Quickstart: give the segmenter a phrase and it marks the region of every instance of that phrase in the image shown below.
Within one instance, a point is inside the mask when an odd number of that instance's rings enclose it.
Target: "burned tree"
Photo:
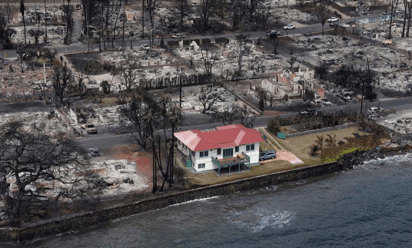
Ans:
[[[240,107],[236,105],[231,105],[233,106],[228,107],[223,110],[219,111],[220,110],[215,109],[211,116],[211,120],[209,121],[220,121],[225,125],[229,125],[237,121],[241,124],[246,127],[252,127],[255,119],[255,116],[254,116],[246,105],[243,105],[243,107]]]
[[[392,39],[392,26],[393,18],[395,14],[399,1],[400,0],[391,0],[391,4],[390,19],[388,35],[388,39]]]
[[[297,62],[297,58],[296,57],[292,55],[288,60],[287,58],[287,61],[290,65],[291,70],[292,74],[294,72],[294,68],[293,65]]]
[[[206,111],[210,110],[214,105],[217,101],[221,101],[222,99],[222,92],[218,91],[213,91],[213,87],[210,85],[201,88],[199,95],[199,100],[203,106],[203,108],[202,113],[206,113]]]
[[[172,187],[173,182],[174,162],[174,148],[175,144],[174,133],[179,127],[183,118],[182,113],[182,109],[178,106],[172,103],[171,98],[162,98],[162,100],[159,104],[161,109],[161,116],[163,120],[163,125],[165,144],[166,171],[165,173],[162,169],[160,162],[159,167],[163,177],[162,187],[161,185],[160,191],[162,191],[166,181],[170,182],[169,183],[169,188]],[[167,131],[169,128],[171,135],[171,141],[169,144],[168,141],[169,139],[167,135]],[[159,147],[159,157],[160,155],[160,145]]]
[[[136,63],[130,58],[128,58],[127,61],[128,63],[125,68],[121,68],[119,77],[120,76],[122,80],[122,84],[124,85],[127,92],[131,92],[134,87],[136,86],[138,78],[137,67],[138,67]]]
[[[327,2],[325,1],[320,1],[319,5],[315,6],[315,9],[314,14],[317,18],[320,23],[321,23],[322,27],[322,37],[324,34],[324,26],[326,22],[327,18],[327,10],[326,5],[327,7]]]
[[[21,0],[20,3],[20,13],[22,14],[24,29],[24,41],[25,45],[27,44],[26,41],[26,30],[25,15],[25,9],[24,0]]]
[[[154,26],[156,10],[157,1],[155,0],[143,0],[141,1],[145,1],[146,6],[145,6],[148,13],[151,26],[151,33],[149,37],[149,45],[151,48],[154,44]]]
[[[244,41],[239,41],[234,51],[234,53],[238,67],[238,68],[234,76],[235,77],[241,77],[242,73],[243,62],[243,58],[251,54],[251,44],[248,44]]]
[[[204,49],[201,49],[201,58],[203,61],[205,72],[209,78],[210,79],[211,79],[213,67],[216,62],[216,53],[211,49],[213,49],[211,45],[208,45],[204,46]]]
[[[159,118],[160,113],[159,111],[159,107],[150,95],[150,94],[143,89],[139,89],[140,93],[133,95],[127,104],[119,109],[120,117],[119,115],[120,120],[121,128],[125,130],[127,133],[131,134],[138,144],[142,149],[147,150],[147,144],[153,137],[154,131],[161,125]]]
[[[38,45],[39,43],[39,38],[46,33],[43,30],[39,29],[30,29],[28,33],[31,37],[35,39],[35,44]]]
[[[329,66],[326,62],[322,61],[320,61],[318,66],[315,67],[315,72],[318,76],[319,74],[320,79],[322,79],[326,80],[329,67]]]
[[[204,31],[208,30],[209,26],[209,19],[214,16],[217,15],[219,8],[220,3],[221,5],[221,0],[200,0],[200,3],[198,7],[197,6],[197,11],[200,17],[201,22],[203,31]]]
[[[235,122],[238,112],[237,106],[233,105],[227,107],[222,110],[219,110],[215,108],[213,108],[213,114],[212,112],[210,121],[219,121],[223,123],[223,125],[229,125]]]
[[[57,208],[63,199],[72,199],[85,198],[93,187],[92,181],[86,172],[89,163],[85,150],[79,146],[76,142],[64,134],[60,133],[52,136],[48,135],[38,127],[34,126],[29,129],[25,128],[21,122],[9,122],[0,127],[0,174],[1,190],[0,197],[7,202],[4,211],[11,220],[17,222],[25,215],[32,214],[34,210],[47,208],[51,206]],[[55,185],[52,187],[45,187],[44,184]],[[11,182],[10,187],[6,182]]]
[[[65,66],[57,66],[54,68],[54,72],[52,76],[53,86],[56,98],[55,101],[56,106],[59,107],[63,104],[63,99],[65,95],[66,91],[66,90],[71,82],[72,74],[70,70]]]
[[[188,0],[177,0],[175,4],[175,8],[171,10],[175,10],[176,11],[176,15],[179,17],[179,21],[180,31],[183,32],[184,30],[184,18],[189,14],[190,8],[188,2]]]

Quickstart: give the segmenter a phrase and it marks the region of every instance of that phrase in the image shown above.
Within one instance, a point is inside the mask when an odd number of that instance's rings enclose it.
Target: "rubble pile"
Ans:
[[[107,107],[99,108],[95,108],[96,116],[97,116],[99,121],[103,122],[104,125],[109,126],[114,126],[119,125],[119,119],[120,121],[119,114],[119,108],[123,107],[121,106],[123,105],[118,105],[116,106]],[[96,122],[91,121],[94,123]]]
[[[294,42],[294,46],[300,49],[303,49],[307,51],[316,51],[324,49],[337,48],[356,46],[358,42],[351,39],[352,38],[327,35],[323,35],[325,36],[318,35],[320,36],[302,37],[301,37]]]
[[[229,40],[229,43],[225,45],[215,44],[212,50],[207,52],[200,47],[192,45],[188,47],[176,48],[174,52],[187,60],[192,60],[195,66],[197,71],[205,72],[204,69],[204,58],[206,58],[213,61],[213,66],[212,70],[215,75],[220,75],[227,76],[234,75],[238,68],[238,58],[240,41],[234,40]],[[242,77],[246,78],[250,78],[259,73],[264,73],[281,65],[279,58],[275,58],[268,56],[268,54],[257,46],[252,43],[245,46],[249,46],[250,52],[242,56]]]
[[[383,23],[377,25],[375,24],[364,25],[361,33],[359,37],[361,37],[359,38],[365,37],[380,41],[384,41],[384,40],[388,39],[389,27],[389,22],[381,22]],[[391,35],[393,40],[397,40],[401,38],[402,34],[402,25],[397,24],[393,22],[391,30]]]
[[[396,45],[398,49],[401,49],[407,51],[412,51],[412,38],[403,38],[403,39],[398,41]]]
[[[394,71],[390,73],[382,73],[379,79],[379,83],[377,87],[385,89],[389,89],[395,91],[402,91],[400,92],[412,91],[412,74],[407,70],[401,71],[397,70],[399,71]]]
[[[44,7],[38,6],[37,5],[30,8],[26,7],[25,16],[25,20],[26,24],[30,23],[34,23],[47,21],[50,22],[60,22],[62,21],[63,11],[61,10],[56,6],[49,6],[48,5],[46,13]],[[13,20],[16,21],[23,22],[23,17],[20,12],[17,19],[18,20]]]
[[[406,115],[402,116],[380,121],[381,123],[380,124],[385,126],[386,127],[395,131],[400,134],[403,134],[412,133],[412,115],[408,114]]]
[[[102,192],[104,196],[113,197],[120,197],[127,193],[131,191],[140,190],[148,187],[144,180],[142,176],[139,175],[136,169],[137,166],[135,162],[131,162],[125,159],[121,160],[108,160],[101,162],[93,162],[91,166],[91,170],[95,172],[99,177],[99,185],[101,186]]]
[[[51,135],[57,134],[61,132],[70,132],[72,129],[70,125],[70,121],[67,115],[60,111],[54,110],[50,107],[49,111],[24,112],[2,114],[0,118],[0,125],[5,124],[10,121],[20,121],[25,124],[29,128],[35,126],[38,128]]]
[[[32,100],[34,95],[41,95],[41,92],[50,92],[52,89],[52,82],[48,81],[44,82],[44,68],[39,68],[33,67],[33,69],[28,67],[25,63],[21,64],[22,63],[14,62],[16,63],[4,64],[0,64],[0,101],[15,102],[26,102]],[[46,79],[48,78],[47,75],[49,75],[54,71],[50,68],[46,68]]]
[[[63,36],[62,36],[65,31],[65,26],[48,26],[47,29],[47,40],[50,41],[55,41],[60,42],[63,40]],[[35,37],[30,35],[30,30],[36,31],[40,29],[40,33],[44,34],[46,28],[43,26],[32,25],[34,26],[26,26],[26,42],[29,44],[35,44]],[[23,26],[19,26],[17,27],[13,27],[13,29],[17,32],[11,36],[11,42],[16,44],[23,43],[24,43],[24,28]],[[42,42],[43,40],[44,35],[40,35],[39,42]]]
[[[274,8],[274,6],[278,6],[272,4],[272,8],[271,13],[273,14],[272,18],[274,19],[273,21],[277,20],[282,23],[289,23],[293,21],[296,21],[302,23],[308,22],[316,19],[316,17],[308,13],[303,12],[297,9],[281,8]]]

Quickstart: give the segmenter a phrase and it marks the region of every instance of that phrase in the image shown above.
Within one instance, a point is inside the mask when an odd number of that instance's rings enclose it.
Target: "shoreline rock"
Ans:
[[[357,150],[351,153],[346,154],[341,157],[337,160],[339,167],[343,170],[350,170],[354,168],[354,166],[362,164],[366,161],[377,159],[383,159],[387,157],[391,157],[397,155],[405,154],[411,152],[412,152],[412,147],[409,145],[399,145],[395,143],[393,143],[389,146],[383,147],[378,147],[374,149],[359,151],[361,150]],[[396,144],[397,145],[392,145],[392,144]]]

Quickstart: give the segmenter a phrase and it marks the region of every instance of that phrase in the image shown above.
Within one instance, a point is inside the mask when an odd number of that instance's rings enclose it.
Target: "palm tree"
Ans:
[[[335,146],[336,146],[336,134],[335,134],[332,136],[331,134],[327,134],[327,138],[325,140],[326,144],[327,142],[327,147],[329,148]]]
[[[324,140],[323,133],[322,135],[318,136],[320,135],[315,136],[317,137],[317,141],[316,139],[315,143],[319,148],[319,149],[322,153],[323,148],[323,144]]]

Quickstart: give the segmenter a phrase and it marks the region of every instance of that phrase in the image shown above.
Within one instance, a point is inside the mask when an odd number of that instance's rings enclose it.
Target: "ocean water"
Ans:
[[[265,188],[223,196],[189,202],[116,220],[77,232],[72,232],[22,243],[0,244],[6,247],[136,247],[308,247],[412,247],[412,155],[401,155],[386,159],[370,161],[351,170]]]

